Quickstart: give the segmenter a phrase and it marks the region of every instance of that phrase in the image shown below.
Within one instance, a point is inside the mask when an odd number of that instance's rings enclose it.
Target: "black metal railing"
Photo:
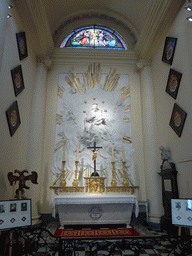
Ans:
[[[85,239],[87,238],[79,239],[64,239],[59,237],[55,237],[49,230],[40,227],[36,228],[32,227],[20,228],[9,231],[4,231],[0,237],[1,248],[1,252],[0,256],[48,256],[66,256],[79,255],[79,252],[86,251],[86,255],[95,256],[101,252],[105,251],[105,255],[123,255],[123,251],[127,250],[131,250],[136,256],[141,254],[143,250],[150,249],[154,251],[154,256],[156,252],[154,248],[165,248],[168,255],[188,255],[192,253],[192,236],[187,235],[181,236],[162,235],[150,237],[150,236],[131,237],[123,238],[99,238]]]

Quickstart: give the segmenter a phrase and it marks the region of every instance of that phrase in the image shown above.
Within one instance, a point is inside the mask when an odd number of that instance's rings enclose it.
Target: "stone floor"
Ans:
[[[93,255],[95,256],[105,256],[109,255],[120,256],[129,256],[134,255],[153,256],[151,255],[163,256],[168,255],[172,256],[183,255],[181,256],[188,255],[192,255],[192,252],[187,253],[187,254],[180,249],[181,248],[177,248],[174,252],[171,252],[171,250],[172,246],[168,240],[164,240],[166,241],[161,241],[160,244],[153,244],[149,242],[149,248],[147,248],[140,250],[139,254],[135,254],[135,250],[126,250],[128,249],[122,250],[124,249],[119,250],[118,248],[111,254],[109,254],[109,251],[105,250],[97,250],[97,252]],[[143,225],[140,221],[135,220],[132,224],[131,226],[135,228],[135,229],[140,235],[140,237],[158,237],[162,235],[167,235],[167,233],[157,229],[151,228],[147,225]],[[87,250],[86,251],[86,247],[81,247],[81,249],[80,249],[75,252],[66,252],[66,256],[91,256],[93,253]],[[56,230],[59,227],[59,223],[49,223],[46,228],[53,234],[54,234]],[[115,240],[114,243],[115,245]]]

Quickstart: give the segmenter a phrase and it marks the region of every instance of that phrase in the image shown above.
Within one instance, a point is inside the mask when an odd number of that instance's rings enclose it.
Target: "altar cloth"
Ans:
[[[124,223],[128,225],[132,214],[133,208],[137,218],[139,211],[138,202],[136,197],[137,196],[125,193],[117,194],[108,194],[104,193],[100,194],[73,194],[59,195],[55,195],[53,203],[53,217],[55,217],[55,209],[57,205],[60,221],[61,225],[68,224],[97,224],[118,223]]]

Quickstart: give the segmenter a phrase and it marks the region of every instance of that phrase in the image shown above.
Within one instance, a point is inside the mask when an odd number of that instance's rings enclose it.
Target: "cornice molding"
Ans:
[[[152,59],[156,52],[158,48],[158,47],[164,38],[175,18],[178,13],[179,10],[182,6],[185,1],[186,0],[160,0],[162,1],[157,0],[153,0],[153,5],[150,12],[148,16],[148,18],[141,32],[138,40],[135,46],[134,51],[137,56],[139,59],[152,60]]]
[[[31,35],[30,36],[31,39],[37,46],[37,42],[38,43],[38,47],[36,54],[39,55],[45,56],[49,56],[50,52],[53,50],[54,46],[52,37],[49,24],[42,0],[14,0],[15,3],[19,11],[21,17],[24,17],[25,20],[23,20],[24,25],[26,24],[30,27],[26,27],[26,28]],[[33,41],[37,40],[38,42]]]
[[[73,64],[86,63],[90,63],[90,61],[94,62],[98,62],[100,63],[102,59],[102,64],[108,63],[112,61],[116,65],[128,64],[131,66],[135,67],[137,62],[137,58],[133,52],[132,51],[124,50],[120,50],[92,49],[78,49],[72,48],[74,49],[65,48],[59,49],[61,48],[55,48],[51,56],[50,57],[51,60],[53,65]]]

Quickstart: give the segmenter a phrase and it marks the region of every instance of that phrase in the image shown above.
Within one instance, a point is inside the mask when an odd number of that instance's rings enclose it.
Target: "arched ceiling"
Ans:
[[[55,46],[58,46],[58,42],[64,34],[69,32],[70,29],[75,28],[75,26],[83,24],[91,25],[90,23],[96,20],[100,22],[100,25],[111,25],[113,29],[116,29],[123,37],[127,37],[130,41],[133,49],[138,58],[152,59],[156,49],[158,47],[158,43],[166,33],[177,15],[185,0],[101,0],[32,0],[12,0],[13,5],[22,18],[25,29],[32,44],[36,55],[49,56]],[[14,7],[12,10],[14,16]]]

